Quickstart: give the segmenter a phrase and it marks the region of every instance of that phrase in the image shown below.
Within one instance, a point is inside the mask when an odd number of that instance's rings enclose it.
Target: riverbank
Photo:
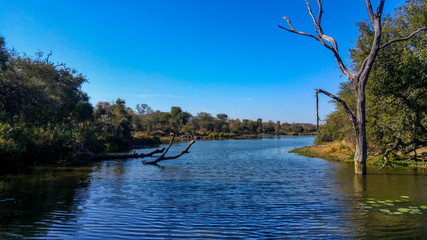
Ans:
[[[312,146],[308,146],[291,150],[290,152],[309,157],[316,158],[321,158],[326,160],[343,162],[352,163],[354,155],[355,150],[349,145],[343,142],[324,142]],[[390,158],[386,166],[389,167],[397,167],[420,168],[427,168],[427,160],[424,159],[427,152],[427,148],[422,148],[424,149],[420,149],[417,160],[411,159],[413,158],[413,154],[405,156],[398,154]],[[374,156],[368,157],[367,163],[370,165],[379,166],[379,167],[383,166],[385,162],[384,157],[380,155],[381,156]]]
[[[175,141],[179,142],[183,142],[191,140],[201,140],[205,141],[216,140],[234,140],[249,139],[253,139],[262,138],[267,136],[271,137],[276,136],[276,137],[281,136],[315,136],[315,133],[297,134],[296,133],[292,134],[283,134],[279,135],[271,134],[246,134],[240,135],[232,133],[212,133],[208,135],[200,135],[194,136],[188,135],[180,136],[175,138]],[[171,136],[158,136],[160,137],[156,137],[160,140],[160,142],[165,144],[170,142]]]
[[[353,162],[354,150],[347,145],[343,143],[339,142],[326,142],[310,146],[308,146],[291,150],[290,152],[299,154],[304,156],[316,158],[320,158],[332,161],[347,162]]]

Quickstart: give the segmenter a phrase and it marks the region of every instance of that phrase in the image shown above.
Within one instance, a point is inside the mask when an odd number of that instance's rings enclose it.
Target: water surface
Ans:
[[[103,239],[107,238],[124,239],[144,238],[148,239],[205,238],[221,239],[262,238],[397,238],[425,238],[427,234],[427,210],[418,207],[427,205],[427,176],[424,171],[408,170],[398,170],[379,172],[373,168],[368,169],[369,176],[354,176],[353,165],[300,156],[287,152],[294,148],[312,144],[313,137],[270,137],[248,140],[200,141],[195,143],[187,154],[176,160],[162,162],[163,168],[141,164],[141,159],[115,160],[105,161],[82,167],[37,167],[28,172],[0,176],[0,238]],[[391,214],[383,211],[388,209],[392,213],[409,207],[416,208],[418,212]],[[174,144],[171,155],[185,149],[186,143]],[[381,205],[378,201],[395,201],[392,206]],[[373,201],[380,206],[373,207],[366,201]],[[150,150],[137,150],[137,152],[147,152]]]

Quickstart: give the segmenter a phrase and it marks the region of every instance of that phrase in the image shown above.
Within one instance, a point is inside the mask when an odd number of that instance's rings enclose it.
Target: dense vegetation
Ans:
[[[208,137],[212,139],[225,138],[231,138],[239,136],[256,135],[266,134],[269,135],[299,135],[314,134],[316,130],[314,124],[302,123],[284,123],[269,121],[264,123],[261,118],[255,121],[247,119],[230,119],[227,114],[217,114],[215,117],[208,113],[204,112],[199,112],[195,117],[189,113],[184,111],[179,107],[172,107],[170,112],[166,112],[154,111],[146,105],[137,105],[137,112],[134,116],[134,122],[135,130],[141,134],[154,135],[158,135],[163,136],[168,134],[172,129],[184,135],[195,137]]]
[[[82,91],[81,87],[87,80],[84,76],[69,68],[64,64],[56,64],[49,60],[50,54],[45,57],[39,52],[34,58],[6,48],[4,38],[0,36],[0,159],[4,162],[9,160],[46,161],[71,159],[81,152],[92,152],[117,151],[122,148],[127,148],[160,143],[159,136],[168,136],[171,131],[183,135],[192,136],[207,137],[211,139],[232,138],[244,135],[273,134],[311,134],[316,130],[312,124],[292,124],[276,122],[264,122],[260,119],[254,121],[246,119],[229,119],[226,114],[219,114],[215,117],[208,113],[202,112],[194,116],[178,107],[172,107],[170,112],[153,111],[147,104],[137,105],[135,110],[127,107],[124,100],[118,98],[114,103],[104,102],[99,102],[94,108],[89,101],[88,95]]]
[[[402,41],[388,46],[379,52],[367,84],[366,104],[367,110],[367,121],[366,126],[369,152],[373,161],[390,163],[388,159],[405,158],[416,158],[418,150],[427,144],[427,134],[426,129],[427,117],[427,51],[426,40],[427,34],[423,32],[407,41]],[[413,31],[427,26],[427,2],[420,0],[410,0],[397,10],[394,17],[388,16],[383,19],[383,43],[396,39],[403,39]],[[350,120],[341,105],[336,102],[336,110],[328,116],[322,128],[318,141],[344,141],[352,145],[354,140],[353,131]],[[362,64],[364,59],[369,53],[373,34],[370,26],[367,21],[358,24],[360,33],[357,39],[356,45],[350,52],[350,57],[355,68]],[[346,102],[353,111],[355,107],[354,89],[348,81],[341,84],[338,96]]]

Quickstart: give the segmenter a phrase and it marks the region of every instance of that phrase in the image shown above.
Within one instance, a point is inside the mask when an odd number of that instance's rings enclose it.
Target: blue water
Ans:
[[[30,173],[11,176],[3,176],[0,194],[0,199],[15,199],[1,202],[0,235],[7,238],[98,239],[112,238],[117,239],[153,239],[202,238],[225,239],[300,238],[310,239],[329,238],[425,238],[427,233],[427,211],[422,210],[420,214],[406,214],[398,215],[386,214],[377,210],[363,210],[359,204],[368,198],[383,199],[399,199],[403,196],[409,196],[409,202],[399,203],[401,207],[408,205],[420,206],[427,205],[427,175],[410,170],[380,173],[374,169],[367,169],[372,174],[365,177],[353,175],[353,165],[300,156],[287,152],[294,148],[313,144],[313,136],[301,137],[270,137],[248,140],[198,141],[190,148],[190,153],[175,160],[161,162],[163,168],[141,164],[142,159],[115,160],[99,162],[89,166],[68,168],[37,168]],[[171,151],[171,155],[180,152],[187,143],[177,143]],[[149,152],[145,149],[136,152]]]

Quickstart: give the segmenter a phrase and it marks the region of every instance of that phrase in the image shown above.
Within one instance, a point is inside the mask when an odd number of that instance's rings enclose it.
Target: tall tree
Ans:
[[[318,93],[322,93],[341,103],[346,112],[350,118],[354,129],[356,148],[354,159],[355,167],[355,173],[366,175],[367,146],[366,133],[366,110],[365,106],[366,100],[366,85],[373,65],[380,49],[384,48],[394,43],[410,39],[418,33],[427,30],[425,26],[414,31],[405,37],[393,40],[381,45],[382,29],[382,14],[385,0],[380,0],[375,13],[370,0],[365,0],[365,2],[370,22],[373,29],[372,34],[373,35],[368,54],[360,65],[356,67],[354,72],[347,68],[338,50],[338,44],[334,38],[324,34],[321,24],[322,16],[323,12],[321,0],[317,0],[319,10],[317,18],[314,15],[311,7],[308,1],[306,0],[307,7],[315,27],[315,35],[299,31],[294,29],[289,18],[283,17],[287,22],[289,27],[278,26],[287,31],[315,39],[332,52],[338,64],[339,69],[347,76],[355,92],[356,100],[356,110],[354,114],[347,105],[347,103],[338,97],[322,89],[316,89],[316,98]]]

